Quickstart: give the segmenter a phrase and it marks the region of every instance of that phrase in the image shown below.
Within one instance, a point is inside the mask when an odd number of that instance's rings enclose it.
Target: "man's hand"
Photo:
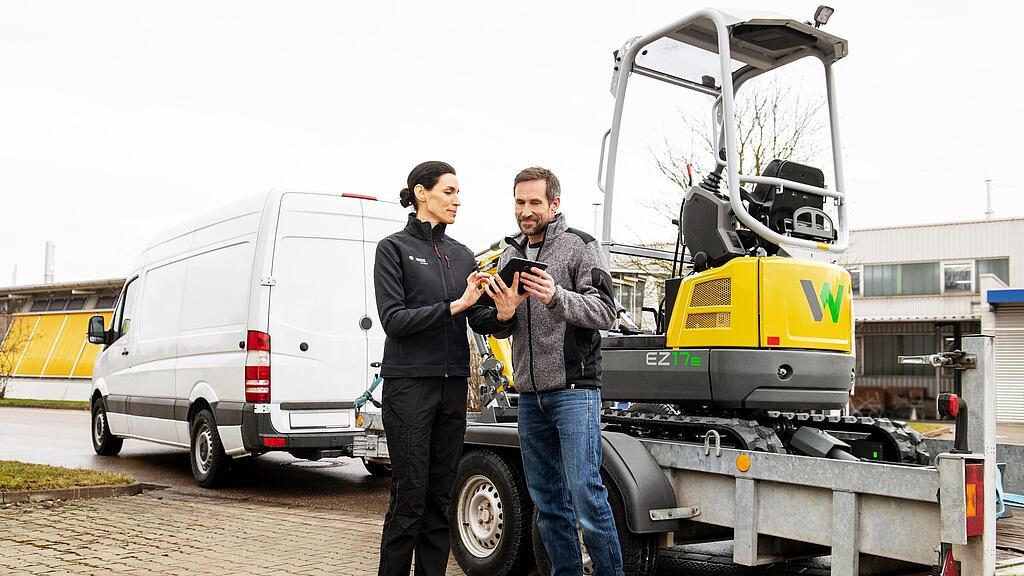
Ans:
[[[491,276],[485,288],[486,293],[492,298],[495,303],[497,311],[497,319],[502,322],[506,322],[515,316],[517,307],[528,298],[528,294],[519,294],[519,290],[520,274],[515,273],[511,287],[507,286],[498,274]]]
[[[556,293],[556,285],[554,279],[545,271],[535,267],[531,267],[529,272],[523,273],[521,280],[527,293],[535,297],[546,305],[550,304]]]

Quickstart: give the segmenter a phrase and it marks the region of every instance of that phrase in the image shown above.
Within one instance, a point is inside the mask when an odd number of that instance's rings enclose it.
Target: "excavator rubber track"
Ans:
[[[932,462],[923,435],[901,422],[895,422],[885,418],[858,417],[852,416],[828,416],[820,414],[768,411],[765,416],[757,419],[762,425],[771,426],[783,437],[787,437],[787,431],[794,430],[801,426],[809,426],[819,429],[839,433],[868,434],[871,438],[884,442],[890,455],[899,454],[898,459],[890,457],[883,460],[908,464],[927,465]]]
[[[601,413],[602,423],[620,428],[639,437],[666,439],[702,443],[705,435],[710,429],[720,433],[722,445],[746,450],[786,454],[787,450],[772,427],[763,425],[756,420],[750,419],[661,413],[638,410],[604,409]]]
[[[665,439],[701,443],[709,430],[716,430],[722,436],[722,445],[747,450],[785,454],[791,452],[783,439],[788,439],[798,427],[807,426],[835,434],[851,433],[881,442],[885,446],[881,461],[920,465],[929,465],[931,459],[922,435],[904,424],[883,418],[845,416],[828,416],[821,414],[789,412],[767,412],[751,418],[696,415],[673,413],[669,405],[646,405],[640,409],[604,409],[601,413],[602,422],[639,437]]]

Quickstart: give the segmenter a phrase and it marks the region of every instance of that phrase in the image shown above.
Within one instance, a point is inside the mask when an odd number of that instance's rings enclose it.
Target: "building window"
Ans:
[[[851,288],[850,290],[852,295],[857,296],[861,295],[861,284],[862,268],[849,268],[847,270],[851,277]]]
[[[113,308],[116,301],[117,297],[116,295],[103,295],[98,298],[95,308],[98,309],[109,309]]]
[[[863,290],[864,296],[923,295],[940,294],[939,273],[939,262],[928,262],[926,263],[873,265],[863,267]]]
[[[47,311],[62,311],[66,308],[67,302],[67,298],[53,298],[50,302],[48,308],[47,306]]]
[[[34,300],[30,310],[32,312],[36,312],[45,311],[49,305],[50,301],[47,299],[38,299]]]
[[[947,263],[943,265],[943,292],[948,293],[958,293],[973,292],[974,288],[973,267],[970,263]]]
[[[981,274],[993,274],[1006,284],[1009,285],[1009,265],[1007,257],[1000,259],[988,259],[976,261],[976,278],[980,278]]]
[[[86,297],[73,297],[69,299],[66,310],[81,310],[84,308],[86,301]]]

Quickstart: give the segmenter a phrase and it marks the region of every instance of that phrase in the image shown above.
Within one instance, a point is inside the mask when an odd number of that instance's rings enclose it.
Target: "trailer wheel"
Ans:
[[[364,458],[362,459],[365,469],[374,477],[382,478],[385,477],[390,477],[392,474],[392,468],[390,464],[387,464],[370,460]]]
[[[198,484],[205,488],[214,488],[221,484],[227,472],[229,458],[224,452],[215,420],[213,415],[208,409],[202,409],[194,417],[191,427],[191,437],[190,458],[193,475]]]
[[[631,532],[626,525],[624,500],[615,484],[605,473],[601,474],[608,491],[608,500],[616,526],[622,552],[624,576],[654,576],[657,567],[658,547],[657,534],[636,534]],[[532,524],[534,553],[539,574],[550,574],[551,564],[536,525],[537,515],[535,511]],[[583,574],[594,574],[594,569],[580,534],[581,554],[583,562]]]
[[[450,508],[450,528],[453,554],[460,567],[470,576],[518,576],[527,574],[532,566],[530,528],[532,506],[522,477],[517,468],[496,452],[482,449],[474,449],[464,454],[461,459],[453,492],[455,498]]]
[[[121,451],[123,444],[123,439],[115,436],[110,432],[107,414],[104,401],[101,397],[97,397],[91,406],[92,432],[92,442],[95,452],[100,455],[109,456],[117,455]]]

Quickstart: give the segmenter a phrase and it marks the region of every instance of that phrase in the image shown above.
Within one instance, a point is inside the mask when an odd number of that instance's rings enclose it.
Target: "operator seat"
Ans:
[[[780,234],[829,243],[834,242],[837,234],[831,218],[824,211],[825,197],[771,184],[757,184],[751,193],[743,192],[743,199],[748,202],[748,212],[769,228]],[[814,186],[824,189],[824,175],[820,169],[790,161],[773,159],[764,170],[761,176],[778,178]],[[769,245],[765,247],[769,254],[775,254],[779,246]]]

